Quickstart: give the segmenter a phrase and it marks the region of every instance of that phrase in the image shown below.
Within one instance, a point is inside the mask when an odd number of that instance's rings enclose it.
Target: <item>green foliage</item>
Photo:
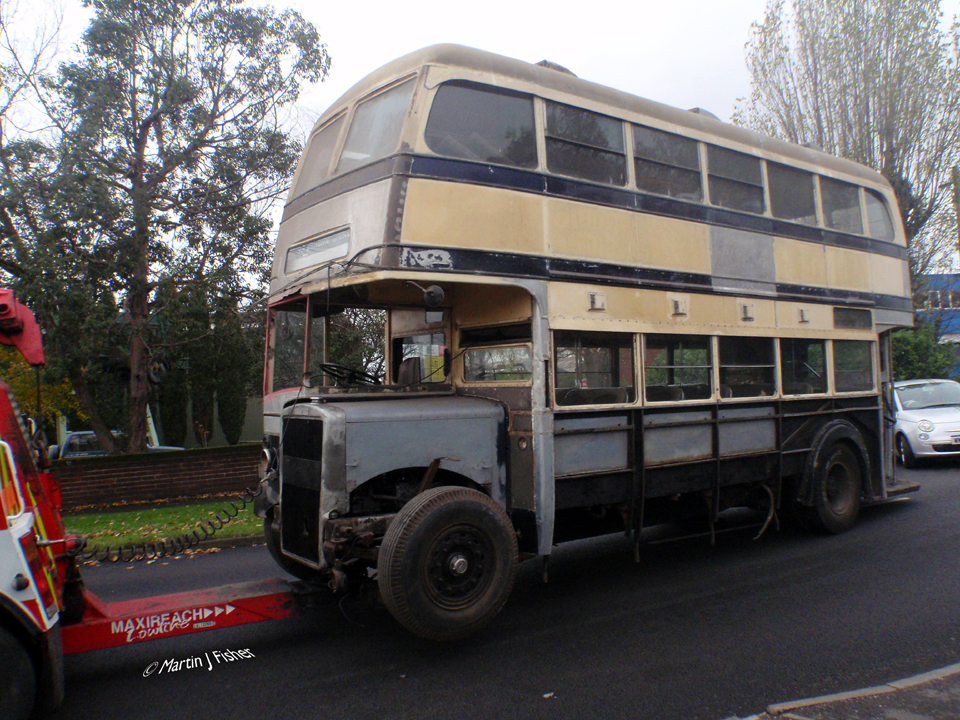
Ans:
[[[910,330],[900,330],[892,334],[892,359],[894,380],[907,380],[921,378],[947,378],[950,370],[958,360],[952,345],[938,343],[935,330],[930,324],[924,324]]]
[[[0,378],[10,386],[23,412],[30,417],[36,417],[37,379],[36,370],[27,364],[16,349],[0,345]],[[41,373],[41,397],[45,428],[50,433],[55,426],[57,414],[61,414],[82,423],[85,418],[68,380],[55,372],[44,369]]]
[[[189,394],[186,369],[179,367],[174,367],[167,370],[162,376],[157,392],[160,411],[160,422],[162,430],[162,444],[177,447],[184,447],[187,436],[187,414],[189,403]]]
[[[0,182],[0,264],[47,331],[48,354],[70,379],[99,436],[111,424],[101,381],[107,369],[121,364],[126,390],[117,404],[127,415],[128,450],[144,446],[150,369],[160,364],[192,368],[187,382],[194,391],[194,418],[201,420],[201,436],[210,437],[216,370],[215,312],[225,302],[238,310],[262,297],[272,251],[270,206],[286,189],[301,148],[281,127],[281,112],[296,100],[302,83],[323,79],[330,60],[315,28],[296,12],[246,7],[241,0],[86,0],[96,14],[83,36],[78,59],[61,64],[56,74],[37,78],[33,85],[53,127],[45,136],[18,137],[0,126],[0,156],[6,169]]]
[[[769,0],[763,22],[754,24],[747,48],[747,65],[752,77],[752,96],[740,102],[732,121],[797,144],[810,143],[830,153],[862,163],[886,175],[896,194],[907,237],[914,277],[929,271],[956,242],[949,178],[960,144],[960,24],[943,24],[939,0]]]
[[[385,315],[383,311],[358,308],[347,308],[342,312],[332,316],[330,334],[331,343],[330,352],[331,361],[348,367],[362,370],[383,379],[385,367],[383,347]]]
[[[242,432],[246,412],[248,380],[251,368],[256,367],[251,345],[245,334],[240,318],[232,307],[220,307],[214,319],[217,367],[215,389],[219,423],[229,444],[234,445],[238,443]]]

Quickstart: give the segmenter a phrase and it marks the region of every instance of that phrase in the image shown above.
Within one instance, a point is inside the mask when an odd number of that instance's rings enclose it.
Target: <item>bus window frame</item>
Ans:
[[[340,139],[333,168],[326,181],[363,168],[393,155],[402,144],[405,128],[416,100],[418,90],[422,84],[419,72],[414,72],[394,80],[374,90],[353,102],[349,108],[345,125],[345,129],[341,130],[342,138]],[[401,86],[408,82],[412,83],[410,95],[407,100],[407,104],[403,119],[400,121],[396,141],[388,152],[373,159],[367,159],[348,169],[342,169],[343,154],[355,122],[358,110],[366,103]]]
[[[457,380],[465,387],[532,387],[533,375],[534,354],[531,340],[508,343],[472,344],[458,348],[458,355],[460,355],[459,370],[457,374]],[[471,351],[479,350],[502,349],[507,348],[525,348],[529,351],[530,367],[529,378],[522,380],[467,380],[466,375],[466,356]]]
[[[614,331],[601,329],[597,330],[588,330],[564,328],[551,328],[550,335],[549,351],[551,360],[550,365],[549,398],[551,407],[556,411],[574,411],[593,408],[615,409],[635,407],[641,404],[640,379],[640,363],[638,357],[638,341],[641,334],[636,332]],[[633,379],[633,387],[626,387],[615,385],[599,388],[559,388],[557,382],[557,375],[558,371],[556,333],[576,333],[580,336],[585,335],[630,335],[630,343],[617,349],[629,349],[631,354],[631,372]],[[633,400],[628,399],[623,402],[597,403],[581,403],[561,404],[557,398],[557,390],[566,390],[584,389],[593,390],[612,390],[621,388],[625,390],[629,399],[629,391],[633,390],[634,396]]]
[[[641,352],[640,363],[642,367],[642,404],[655,406],[700,404],[707,403],[718,403],[718,385],[719,369],[716,361],[717,349],[716,335],[686,332],[651,332],[641,334],[640,342]],[[647,398],[647,388],[660,386],[648,386],[646,382],[649,367],[646,360],[647,354],[647,342],[649,337],[699,337],[706,338],[710,362],[709,366],[703,365],[679,366],[690,368],[707,369],[710,386],[710,395],[705,398],[689,398],[683,397],[679,399],[651,400]],[[682,384],[672,386],[666,385],[663,387],[677,387],[682,391]]]
[[[877,341],[873,339],[845,338],[835,338],[830,340],[831,351],[830,378],[831,394],[840,396],[857,395],[872,395],[878,393],[878,372]],[[868,347],[868,353],[870,360],[870,369],[871,387],[866,389],[848,390],[837,390],[836,377],[837,370],[836,363],[836,354],[834,345],[838,342],[866,343]]]

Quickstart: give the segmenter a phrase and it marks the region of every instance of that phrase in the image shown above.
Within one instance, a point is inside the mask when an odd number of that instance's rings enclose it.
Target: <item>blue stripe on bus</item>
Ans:
[[[912,312],[911,298],[879,294],[782,283],[763,283],[770,292],[754,293],[748,288],[717,289],[710,275],[655,269],[571,259],[445,247],[439,248],[404,244],[399,247],[398,267],[439,272],[473,273],[526,278],[615,285],[633,287],[639,286],[683,292],[708,292],[742,297],[755,296],[762,298],[851,305],[860,307]]]
[[[285,207],[283,221],[316,204],[363,186],[395,176],[437,179],[502,188],[611,207],[808,242],[863,251],[904,260],[908,258],[906,248],[886,241],[691,202],[525,170],[429,156],[397,155],[371,164],[337,177],[298,197]]]

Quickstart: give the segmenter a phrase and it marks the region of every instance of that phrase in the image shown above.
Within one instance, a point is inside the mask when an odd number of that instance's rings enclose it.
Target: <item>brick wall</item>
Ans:
[[[61,486],[65,510],[87,505],[104,505],[128,502],[152,501],[221,493],[238,493],[247,487],[255,488],[258,482],[258,466],[261,450],[259,442],[235,446],[179,451],[155,452],[133,455],[85,457],[53,462],[52,473]]]

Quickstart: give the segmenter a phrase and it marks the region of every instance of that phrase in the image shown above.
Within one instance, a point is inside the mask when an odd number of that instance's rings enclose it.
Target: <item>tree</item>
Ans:
[[[788,11],[783,0],[770,0],[762,23],[754,24],[747,48],[747,65],[752,77],[752,96],[739,102],[733,121],[798,144],[812,143],[830,153],[863,163],[882,173],[894,187],[905,228],[914,278],[930,269],[956,247],[950,179],[960,146],[960,66],[958,62],[958,25],[955,20],[948,33],[941,29],[940,0],[793,0]]]
[[[81,382],[91,365],[86,341],[75,342],[76,330],[58,322],[59,298],[65,297],[82,309],[83,338],[104,339],[97,355],[124,362],[129,371],[128,450],[144,448],[150,370],[185,339],[181,304],[168,301],[184,291],[198,300],[191,307],[208,318],[192,323],[198,343],[209,334],[214,311],[222,297],[260,298],[272,248],[268,210],[286,189],[301,148],[282,128],[282,112],[296,100],[302,83],[322,80],[329,68],[329,57],[316,29],[296,12],[245,7],[240,0],[85,0],[96,14],[83,36],[80,60],[63,64],[35,86],[54,129],[57,142],[42,144],[30,138],[2,149],[8,159],[5,214],[0,213],[0,264],[24,285],[29,296],[48,301],[40,314],[51,334],[70,338],[58,347],[72,379]],[[97,415],[94,398],[77,393],[92,420]],[[37,267],[43,263],[71,266],[72,272]],[[111,442],[104,428],[93,427],[104,444]],[[115,313],[95,314],[114,300]]]
[[[898,331],[892,334],[892,363],[895,380],[907,380],[921,378],[941,378],[948,377],[950,371],[958,361],[952,344],[937,343],[937,333],[934,327],[929,324],[922,324],[914,329]]]

